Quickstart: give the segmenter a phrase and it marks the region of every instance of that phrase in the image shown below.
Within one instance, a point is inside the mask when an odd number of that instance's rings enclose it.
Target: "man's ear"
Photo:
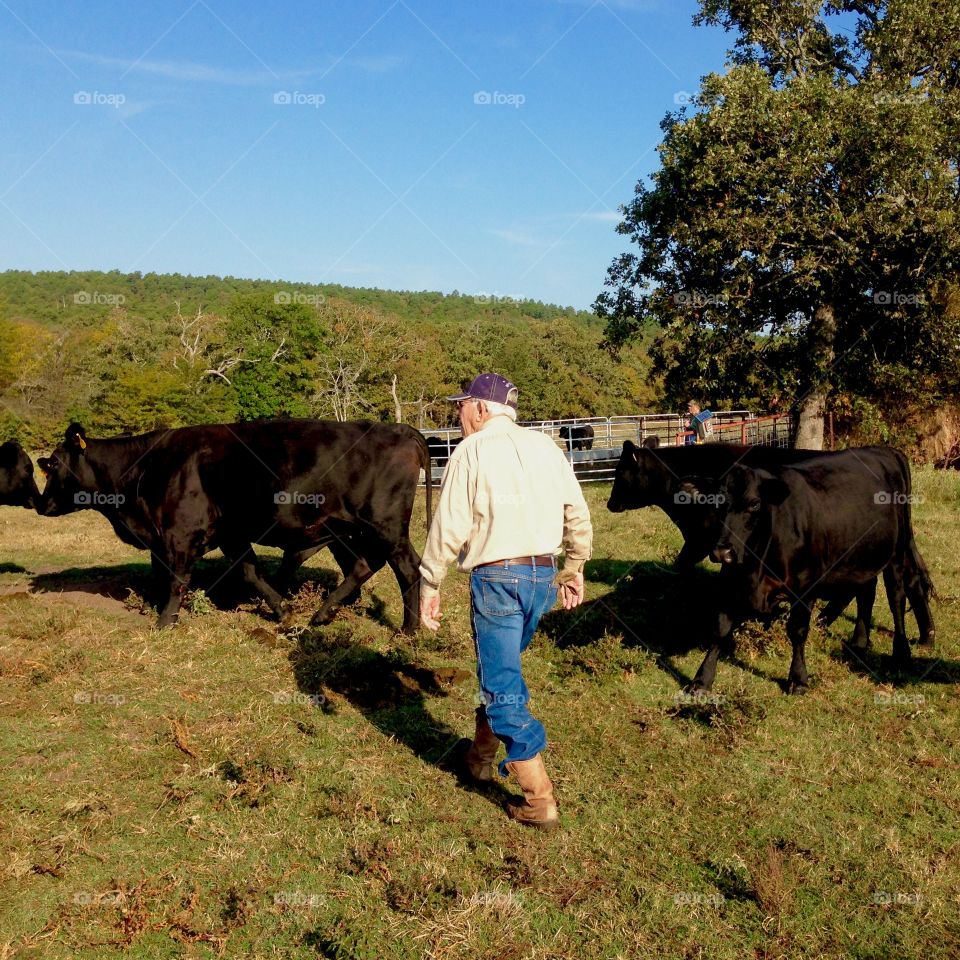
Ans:
[[[651,436],[644,439],[642,446],[648,449],[657,449],[660,445],[659,437],[655,436]]]
[[[70,424],[65,433],[65,444],[70,450],[81,451],[85,450],[87,446],[85,428],[80,424],[75,422]]]
[[[790,492],[789,486],[782,480],[770,478],[762,480],[760,484],[759,491],[761,500],[766,504],[777,506],[781,505],[787,498]]]

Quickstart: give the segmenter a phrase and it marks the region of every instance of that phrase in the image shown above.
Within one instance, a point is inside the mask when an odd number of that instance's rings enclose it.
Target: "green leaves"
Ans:
[[[628,342],[642,326],[655,322],[662,331],[653,357],[675,399],[694,390],[714,399],[740,403],[785,396],[796,399],[832,380],[839,387],[870,392],[879,388],[878,368],[922,371],[947,342],[932,336],[936,289],[954,282],[960,255],[956,134],[960,131],[956,37],[936,28],[932,5],[777,2],[703,2],[699,22],[721,25],[737,34],[733,64],[725,74],[705,76],[693,112],[670,115],[660,149],[661,166],[648,185],[639,184],[619,229],[634,248],[614,260],[595,308],[607,321],[606,338],[614,346]],[[859,15],[855,45],[829,34],[827,16],[837,12]],[[920,47],[925,49],[927,68],[917,66]],[[882,65],[900,64],[899,73],[883,70]],[[834,319],[824,326],[825,306]]]

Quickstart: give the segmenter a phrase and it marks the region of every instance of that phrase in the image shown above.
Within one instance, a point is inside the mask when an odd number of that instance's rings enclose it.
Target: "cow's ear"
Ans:
[[[636,445],[630,440],[628,439],[624,441],[622,450],[623,452],[632,453],[636,450]]]
[[[777,479],[765,479],[761,481],[759,490],[761,499],[764,503],[775,506],[781,505],[787,498],[790,492],[788,485],[784,481]]]
[[[44,476],[48,476],[51,471],[51,467],[50,458],[38,458],[38,465],[40,470]]]
[[[86,433],[84,427],[80,424],[75,422],[70,424],[65,433],[65,441],[66,445],[69,449],[82,451],[86,449],[87,444],[86,439]]]
[[[642,447],[649,449],[657,449],[660,445],[659,437],[655,436],[651,436],[644,439],[642,443]]]

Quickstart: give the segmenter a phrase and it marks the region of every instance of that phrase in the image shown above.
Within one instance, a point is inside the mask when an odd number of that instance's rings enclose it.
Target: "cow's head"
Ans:
[[[717,507],[722,527],[720,537],[712,552],[714,561],[727,565],[744,563],[750,555],[762,550],[760,543],[771,532],[771,510],[783,503],[789,494],[789,486],[764,469],[753,469],[742,464],[736,464],[729,471],[719,487]]]
[[[38,513],[47,516],[58,516],[91,506],[92,502],[91,494],[95,486],[95,477],[86,457],[87,442],[84,427],[74,422],[67,429],[63,440],[49,457],[39,459],[38,463],[47,479],[37,507]]]
[[[39,501],[39,493],[34,478],[34,470],[32,462],[24,450],[17,443],[9,442],[0,445],[0,504],[30,508],[34,508]]]
[[[660,444],[656,436],[647,439],[639,447],[629,440],[624,442],[622,452],[616,468],[613,486],[607,507],[612,513],[649,506],[656,502],[660,484],[653,481],[661,479],[665,468],[653,450]]]

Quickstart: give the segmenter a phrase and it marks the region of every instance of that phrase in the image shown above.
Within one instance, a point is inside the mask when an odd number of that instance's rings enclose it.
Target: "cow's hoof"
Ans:
[[[323,611],[321,610],[314,614],[310,621],[310,626],[317,627],[328,625],[332,621],[336,611]]]
[[[869,648],[869,643],[865,644],[850,644],[844,643],[842,649],[843,655],[847,660],[854,661],[859,661],[868,654]]]
[[[281,603],[279,606],[273,609],[274,615],[280,624],[288,624],[292,615],[292,610],[289,604]]]
[[[807,683],[805,683],[794,681],[789,681],[787,688],[787,693],[790,695],[804,695],[809,692],[809,687]]]
[[[935,645],[935,630],[931,629],[925,635],[920,637],[918,641],[918,645],[928,651],[933,649]]]

